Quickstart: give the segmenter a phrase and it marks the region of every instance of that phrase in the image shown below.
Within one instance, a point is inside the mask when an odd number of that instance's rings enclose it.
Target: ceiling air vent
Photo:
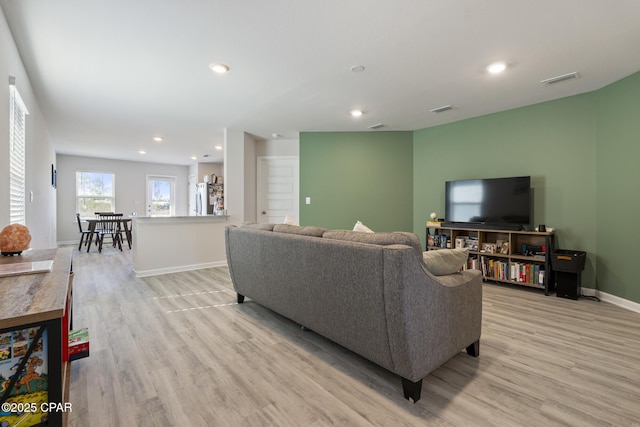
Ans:
[[[376,130],[384,127],[384,124],[380,123],[379,124],[375,124],[368,127],[369,129]]]
[[[566,74],[546,79],[541,81],[542,84],[549,85],[555,84],[564,81],[574,79],[580,77],[580,73],[576,72]]]
[[[441,107],[440,107],[429,110],[431,112],[436,113],[440,113],[445,112],[450,110],[455,109],[455,107],[451,105],[446,105]]]

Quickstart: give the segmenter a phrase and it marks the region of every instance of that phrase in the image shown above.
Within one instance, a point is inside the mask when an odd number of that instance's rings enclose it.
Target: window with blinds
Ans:
[[[26,217],[25,186],[26,165],[25,154],[25,144],[26,116],[28,112],[14,84],[10,84],[10,137],[9,142],[10,148],[9,159],[10,215],[10,224],[25,224]]]

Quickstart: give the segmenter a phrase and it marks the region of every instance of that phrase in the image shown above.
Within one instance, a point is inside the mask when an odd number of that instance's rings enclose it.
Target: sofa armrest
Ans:
[[[393,246],[385,247],[384,262],[384,289],[387,330],[395,372],[412,381],[418,381],[462,350],[479,340],[481,332],[482,310],[482,280],[480,271],[470,270],[445,276],[434,276],[426,270],[423,264],[415,262],[415,258]]]

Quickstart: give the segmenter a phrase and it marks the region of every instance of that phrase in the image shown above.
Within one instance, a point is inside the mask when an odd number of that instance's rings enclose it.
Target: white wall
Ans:
[[[56,191],[51,185],[51,167],[56,161],[49,133],[32,87],[19,55],[2,10],[0,8],[0,154],[0,214],[0,229],[9,224],[9,171],[8,164],[9,142],[9,76],[15,76],[16,86],[29,112],[26,121],[26,224],[32,237],[31,247],[38,249],[56,247]],[[28,196],[33,192],[33,202]]]
[[[251,136],[245,133],[244,138],[244,160],[243,165],[244,169],[244,179],[245,179],[243,191],[244,197],[244,221],[249,222],[257,222],[256,218],[257,202],[257,170],[256,151],[258,142]]]
[[[57,155],[58,171],[58,183],[57,190],[58,194],[57,213],[58,242],[63,243],[78,241],[79,237],[75,216],[76,212],[75,175],[76,171],[93,171],[115,173],[115,205],[117,211],[128,215],[135,211],[138,216],[146,216],[146,174],[154,174],[172,176],[176,176],[176,216],[188,216],[188,181],[189,167],[185,166],[149,163],[75,156],[65,155]]]
[[[223,163],[197,163],[197,174],[198,178],[197,182],[200,183],[204,182],[204,176],[214,174],[217,176],[224,176],[224,167]]]
[[[299,139],[277,139],[273,140],[256,141],[256,156],[299,156]]]

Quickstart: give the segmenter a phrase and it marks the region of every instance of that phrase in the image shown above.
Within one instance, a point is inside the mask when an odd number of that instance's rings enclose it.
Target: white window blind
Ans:
[[[26,216],[25,212],[26,208],[25,195],[26,191],[25,184],[26,167],[25,152],[26,138],[25,134],[26,126],[26,116],[28,112],[13,82],[10,82],[10,138],[9,143],[10,147],[9,164],[10,198],[9,202],[10,206],[10,224],[25,224]]]

